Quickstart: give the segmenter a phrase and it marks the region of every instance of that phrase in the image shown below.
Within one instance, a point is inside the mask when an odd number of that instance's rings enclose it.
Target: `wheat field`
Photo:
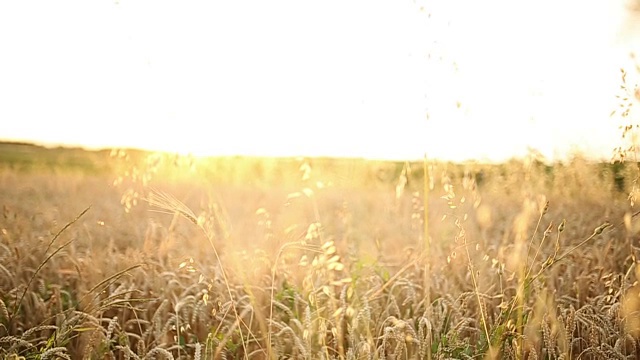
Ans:
[[[4,146],[0,172],[0,355],[8,359],[575,359],[636,359],[640,353],[640,270],[637,266],[639,224],[636,219],[634,165],[589,162],[577,156],[565,163],[545,164],[535,153],[523,160],[500,164],[419,162],[407,163],[357,160],[303,159],[200,158],[134,151],[92,152],[41,149],[24,145]]]

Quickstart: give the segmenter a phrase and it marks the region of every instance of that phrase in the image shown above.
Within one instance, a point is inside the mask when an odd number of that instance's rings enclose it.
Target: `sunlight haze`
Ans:
[[[536,149],[549,159],[562,158],[572,150],[601,159],[609,159],[613,148],[619,145],[618,119],[608,115],[616,108],[621,66],[628,69],[630,79],[638,79],[628,55],[640,41],[640,12],[630,2],[614,1],[472,1],[448,1],[200,2],[136,1],[123,0],[99,2],[74,1],[64,2],[26,1],[0,3],[0,100],[0,140],[93,148],[130,147],[183,152],[200,155],[339,156],[393,159],[439,158],[449,160],[478,159],[503,160]]]

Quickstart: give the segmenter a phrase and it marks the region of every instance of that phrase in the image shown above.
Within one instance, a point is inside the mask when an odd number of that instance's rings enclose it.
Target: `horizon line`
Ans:
[[[514,161],[523,161],[529,157],[546,164],[554,164],[563,163],[577,159],[584,159],[588,161],[599,163],[614,163],[614,149],[608,160],[604,156],[590,155],[578,150],[573,150],[567,153],[563,159],[549,159],[537,149],[530,147],[525,155],[512,155],[499,160],[487,158],[448,159],[439,157],[430,157],[428,153],[418,156],[395,157],[391,156],[387,157],[366,156],[351,154],[340,155],[320,154],[257,154],[239,152],[235,153],[200,153],[192,151],[157,149],[140,146],[125,145],[125,146],[86,145],[75,143],[46,142],[20,139],[6,139],[0,138],[0,145],[34,146],[49,149],[75,149],[98,152],[118,150],[173,154],[198,158],[221,158],[228,157],[261,158],[292,159],[300,158],[323,159],[334,159],[403,162],[421,162],[425,160],[434,162],[498,164]]]

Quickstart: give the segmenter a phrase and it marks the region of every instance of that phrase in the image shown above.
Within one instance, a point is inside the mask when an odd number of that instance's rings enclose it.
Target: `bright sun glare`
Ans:
[[[4,54],[0,59],[1,139],[90,147],[133,147],[193,153],[197,155],[340,156],[399,159],[429,157],[456,160],[472,158],[499,160],[524,154],[533,147],[549,158],[563,157],[571,149],[607,159],[620,137],[614,121],[609,118],[620,83],[619,68],[628,65],[629,44],[638,39],[638,27],[624,26],[637,17],[620,2],[542,1],[519,3],[504,1],[370,1],[306,3],[284,1],[175,3],[121,0],[114,2],[43,2],[37,8],[25,2],[6,2],[0,5],[0,41]]]

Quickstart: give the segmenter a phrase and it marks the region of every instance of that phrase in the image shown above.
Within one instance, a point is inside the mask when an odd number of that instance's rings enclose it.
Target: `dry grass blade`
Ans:
[[[197,217],[189,207],[173,196],[164,192],[152,188],[147,199],[146,199],[150,206],[154,207],[160,210],[160,212],[165,212],[171,214],[178,213],[193,223],[199,226]]]
[[[15,304],[12,313],[12,318],[9,322],[13,321],[13,316],[15,316],[19,310],[23,300],[30,287],[37,275],[49,260],[61,250],[75,240],[71,240],[61,246],[43,260],[40,264],[27,283],[24,290],[21,295],[19,300]],[[91,207],[88,207],[80,213],[77,217],[68,223],[53,237],[48,246],[45,252],[48,251],[58,237],[67,229],[81,218]]]
[[[556,258],[550,258],[548,262],[545,263],[543,267],[539,272],[532,276],[527,279],[526,286],[528,286],[543,274],[545,270],[567,258],[567,257],[578,249],[582,247],[598,235],[599,235],[606,229],[612,226],[609,222],[604,222],[603,224],[596,228],[592,234],[588,237],[565,252],[561,255]]]

